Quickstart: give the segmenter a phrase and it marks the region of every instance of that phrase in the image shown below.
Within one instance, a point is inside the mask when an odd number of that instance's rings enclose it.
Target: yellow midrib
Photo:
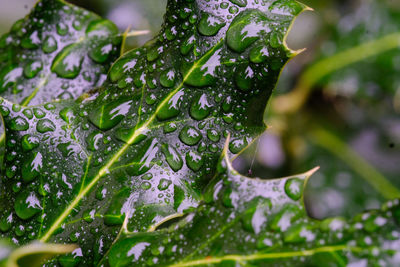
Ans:
[[[40,238],[40,242],[46,242],[51,236],[61,225],[68,216],[72,211],[79,203],[82,199],[92,188],[98,181],[101,177],[108,173],[110,168],[125,152],[141,133],[145,131],[148,127],[156,118],[156,116],[160,111],[177,92],[183,87],[184,83],[194,70],[196,70],[199,64],[198,63],[204,58],[215,51],[218,46],[223,39],[221,39],[218,43],[198,60],[194,63],[184,77],[181,83],[159,104],[156,110],[150,118],[139,128],[135,131],[129,139],[107,163],[106,165],[101,168],[97,174],[87,186],[81,191],[61,214],[52,225],[45,235]]]

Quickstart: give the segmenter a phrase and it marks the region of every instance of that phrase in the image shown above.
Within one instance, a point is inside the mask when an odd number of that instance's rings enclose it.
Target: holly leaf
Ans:
[[[225,153],[218,175],[205,194],[205,200],[195,211],[187,213],[179,222],[156,232],[140,233],[126,233],[113,245],[107,258],[109,266],[168,266],[173,267],[196,266],[329,266],[394,266],[398,264],[399,247],[395,244],[399,242],[398,228],[400,207],[398,200],[388,202],[382,209],[365,212],[348,221],[338,217],[317,221],[308,217],[303,204],[303,190],[308,179],[316,169],[302,174],[278,179],[264,180],[242,176],[232,168],[229,158]]]
[[[23,246],[16,248],[7,242],[2,240],[0,243],[0,267],[12,267],[25,266],[38,267],[43,266],[44,263],[51,258],[59,255],[69,253],[75,250],[77,246],[71,245],[47,244],[36,242]]]
[[[35,6],[31,13],[13,25],[11,31],[0,38],[0,95],[9,100],[23,106],[40,104],[56,99],[73,99],[104,81],[109,68],[119,55],[121,39],[117,28],[111,21],[103,19],[95,14],[60,0],[41,0]]]
[[[89,264],[98,263],[121,231],[146,231],[152,229],[175,214],[198,205],[201,193],[215,173],[215,168],[224,145],[222,139],[230,133],[232,138],[229,148],[231,154],[238,154],[257,136],[264,131],[263,112],[283,66],[295,53],[285,45],[286,34],[293,20],[306,7],[294,1],[244,1],[220,5],[215,1],[178,1],[170,0],[168,4],[165,22],[159,35],[143,47],[129,52],[114,63],[109,73],[109,79],[102,88],[84,95],[76,101],[61,101],[30,107],[22,107],[3,100],[1,110],[6,127],[7,145],[4,179],[0,199],[2,208],[0,226],[4,236],[12,237],[22,244],[33,238],[46,242],[50,240],[57,243],[78,242],[82,249],[82,257],[75,256],[64,260]],[[28,234],[15,235],[20,225],[32,230]]]

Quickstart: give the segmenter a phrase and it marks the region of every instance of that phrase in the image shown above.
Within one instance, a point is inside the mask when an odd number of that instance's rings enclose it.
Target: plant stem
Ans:
[[[275,98],[272,107],[275,112],[280,113],[293,113],[300,109],[303,106],[315,85],[324,77],[331,73],[349,65],[380,54],[399,47],[400,45],[400,32],[396,32],[384,36],[378,39],[367,42],[348,49],[326,58],[319,61],[310,66],[301,76],[297,85],[294,90],[287,94]]]
[[[311,141],[315,144],[326,149],[326,150],[335,155],[344,162],[357,173],[378,192],[387,199],[400,198],[400,191],[377,170],[372,166],[355,151],[335,135],[324,129],[319,128],[309,132]]]

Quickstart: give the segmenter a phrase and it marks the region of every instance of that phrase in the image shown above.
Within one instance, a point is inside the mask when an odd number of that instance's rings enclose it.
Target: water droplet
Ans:
[[[136,130],[135,128],[127,128],[129,129],[122,128],[118,128],[116,132],[116,138],[126,143],[131,142],[131,146],[132,145],[139,143],[145,139],[146,139],[147,135],[143,132],[138,135],[133,141],[130,140],[131,138],[134,134]]]
[[[37,122],[36,129],[38,132],[43,133],[55,131],[56,127],[54,123],[48,119],[42,119]]]
[[[183,165],[183,161],[180,154],[178,152],[175,148],[167,144],[163,144],[161,148],[162,151],[165,156],[167,162],[171,168],[173,170],[176,172],[180,170],[181,169]]]
[[[23,113],[28,119],[32,119],[33,118],[33,114],[31,109],[25,109],[24,108]]]
[[[193,48],[196,40],[194,35],[193,35],[189,37],[182,43],[182,44],[180,48],[182,55],[187,55]]]
[[[180,108],[184,94],[183,88],[175,94],[170,98],[166,104],[161,106],[161,107],[157,113],[157,118],[160,120],[164,120],[173,118],[177,116],[180,112]]]
[[[52,64],[51,69],[54,72],[59,76],[63,78],[67,78],[72,79],[78,76],[80,72],[83,59],[84,58],[80,50],[76,49],[78,44],[72,44],[67,46],[58,53],[54,59]]]
[[[97,19],[99,20],[94,20],[90,22],[86,29],[86,34],[90,37],[102,37],[113,36],[118,35],[119,31],[115,24],[112,22],[108,20],[102,19]]]
[[[284,242],[289,243],[295,243],[310,242],[315,240],[316,234],[313,232],[312,225],[308,225],[305,223],[301,223],[299,224],[291,226],[285,233],[284,236]]]
[[[160,55],[157,47],[153,47],[149,49],[148,48],[147,55],[147,60],[150,62],[156,60],[159,56]]]
[[[38,118],[42,118],[46,115],[44,111],[39,108],[33,108],[33,112],[37,119]]]
[[[198,27],[198,31],[203,35],[208,36],[212,36],[216,35],[221,28],[226,24],[223,20],[211,14],[207,13],[203,14],[199,22]]]
[[[39,61],[35,61],[25,66],[24,70],[24,74],[27,78],[31,78],[35,77],[40,70],[42,70],[42,63]]]
[[[120,99],[104,105],[99,107],[90,113],[89,118],[90,122],[91,122],[97,127],[102,130],[107,130],[111,129],[117,125],[128,113],[130,109],[132,102],[131,100],[128,101],[124,99]]]
[[[168,189],[168,188],[172,182],[173,181],[163,178],[161,179],[160,180],[160,181],[158,185],[158,189],[161,191],[163,191],[167,189]]]
[[[207,130],[207,135],[208,139],[214,142],[218,142],[220,140],[220,136],[219,132],[214,129],[211,129]]]
[[[88,136],[86,139],[86,141],[88,145],[88,149],[91,151],[97,151],[99,147],[99,141],[101,141],[103,137],[103,135],[102,133],[98,131],[95,131],[88,135]]]
[[[193,151],[189,151],[186,155],[186,161],[187,165],[191,170],[196,171],[200,170],[200,169],[203,165],[204,161],[202,157],[199,153]]]
[[[186,73],[186,78],[184,82],[189,85],[198,87],[202,87],[212,85],[217,81],[216,74],[217,68],[221,65],[220,61],[221,57],[220,53],[221,51],[220,47],[222,46],[222,42],[219,42],[214,49],[210,50],[211,51],[203,56],[200,60],[195,63],[189,68],[186,66],[184,66],[183,72]]]
[[[302,180],[298,178],[294,178],[286,181],[285,186],[285,191],[288,196],[292,199],[294,200],[298,200],[301,198],[303,191],[303,184],[304,184],[303,180]]]
[[[230,0],[230,2],[237,5],[241,7],[245,7],[247,4],[247,0]]]
[[[202,139],[202,135],[201,134],[198,130],[193,127],[189,126],[185,126],[181,131],[179,135],[180,140],[187,145],[192,146],[196,144]]]
[[[42,48],[45,53],[51,53],[57,50],[57,43],[56,39],[52,36],[47,36],[44,41]]]
[[[139,175],[146,173],[147,171],[151,169],[154,164],[154,160],[156,157],[159,149],[158,146],[158,141],[155,139],[148,139],[132,159],[132,163],[127,169],[129,174],[138,176]]]
[[[12,214],[6,215],[2,214],[0,221],[0,231],[5,232],[7,232],[11,227],[13,223],[13,218]]]
[[[254,75],[254,71],[252,70],[250,66],[244,67],[238,67],[237,72],[236,70],[235,80],[236,84],[241,90],[246,91],[247,91],[251,88],[252,82]]]
[[[251,62],[256,63],[261,63],[265,61],[268,58],[269,54],[268,48],[264,46],[259,46],[252,48],[250,51],[249,57]]]
[[[172,122],[165,124],[163,128],[164,129],[164,133],[169,133],[174,132],[177,128],[177,127],[176,123]]]
[[[112,44],[107,42],[108,43],[106,43],[102,45],[98,45],[91,49],[89,53],[89,57],[94,61],[98,63],[103,63],[107,61],[109,59],[110,55],[113,51],[113,46]]]
[[[23,163],[22,172],[22,177],[25,182],[29,182],[31,181],[38,176],[40,172],[43,165],[41,152],[37,152],[32,155],[31,159]]]
[[[228,46],[233,50],[239,53],[241,53],[246,50],[249,46],[261,37],[261,34],[269,33],[271,30],[269,27],[270,22],[267,16],[260,10],[253,9],[251,10],[247,10],[243,12],[234,19],[229,28],[227,32],[226,39]]]
[[[190,110],[190,114],[193,118],[197,120],[201,120],[205,118],[209,115],[211,106],[208,102],[206,94],[202,94],[196,98],[195,99],[192,104]]]
[[[248,143],[245,137],[240,139],[236,139],[231,141],[229,145],[229,148],[232,153],[236,154],[243,150],[243,149],[247,147]]]
[[[163,71],[160,76],[160,81],[161,85],[168,88],[173,86],[175,84],[176,74],[174,70],[175,69],[169,69],[164,71]]]
[[[126,73],[132,70],[136,66],[138,59],[137,60],[138,55],[135,53],[128,53],[125,55],[120,59],[115,62],[112,66],[109,73],[109,77],[112,82],[115,82],[122,78]]]
[[[23,68],[19,67],[20,68],[14,68],[11,66],[9,67],[5,67],[0,73],[0,91],[4,91],[5,90],[10,86],[14,85],[17,80],[21,77],[23,72]]]
[[[68,32],[68,26],[65,24],[61,22],[60,22],[56,24],[56,29],[58,34],[62,36],[66,35]]]
[[[11,120],[9,124],[9,128],[12,130],[19,131],[24,131],[28,129],[29,129],[29,125],[27,121],[27,120],[20,116],[17,116],[17,117]]]
[[[147,190],[151,188],[151,183],[146,181],[142,183],[141,186],[142,189]]]
[[[75,117],[73,113],[73,112],[72,108],[66,107],[68,108],[63,108],[59,113],[60,117],[67,123],[70,124]]]
[[[17,216],[24,220],[28,219],[32,217],[41,211],[42,208],[39,200],[35,194],[36,193],[30,192],[21,192],[17,197],[15,201],[14,207],[15,213],[16,211]]]

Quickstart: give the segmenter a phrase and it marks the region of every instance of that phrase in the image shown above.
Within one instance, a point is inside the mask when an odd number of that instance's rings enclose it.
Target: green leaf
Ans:
[[[117,27],[110,21],[103,19],[92,13],[59,0],[42,0],[37,3],[29,15],[15,23],[10,32],[0,37],[0,95],[9,100],[24,106],[40,104],[57,98],[62,99],[73,99],[97,85],[102,83],[111,64],[119,55],[120,45],[122,38],[118,33]]]
[[[152,233],[127,233],[113,245],[107,258],[110,266],[168,266],[173,267],[198,266],[349,266],[348,264],[367,266],[395,266],[399,264],[397,256],[400,251],[398,246],[399,238],[398,229],[400,206],[398,200],[389,202],[379,210],[364,212],[347,221],[339,217],[318,221],[309,218],[302,203],[303,187],[314,170],[298,175],[278,179],[264,180],[242,176],[233,169],[226,154],[221,165],[220,172],[205,195],[205,202],[194,211],[186,214],[184,218],[171,226]]]
[[[27,245],[16,248],[4,241],[0,241],[0,267],[12,267],[25,266],[38,267],[42,266],[48,260],[56,256],[72,252],[78,248],[74,245],[45,244],[43,243],[35,242]]]
[[[4,100],[0,106],[6,127],[7,143],[5,174],[0,196],[2,218],[11,218],[12,224],[4,223],[3,236],[14,238],[24,244],[31,238],[62,243],[78,242],[82,249],[83,257],[73,256],[62,260],[82,264],[98,263],[121,231],[145,231],[153,228],[175,214],[198,205],[204,187],[215,174],[215,168],[224,145],[222,136],[231,134],[230,153],[236,154],[243,150],[253,139],[264,131],[263,112],[283,66],[294,53],[285,46],[285,36],[295,16],[306,7],[294,1],[276,2],[272,1],[250,2],[243,8],[233,4],[218,6],[216,1],[178,1],[170,0],[163,27],[159,35],[143,47],[129,52],[114,63],[109,73],[109,79],[102,88],[85,95],[76,101],[62,101],[29,107],[22,107]],[[217,17],[226,24],[215,32],[214,21],[211,17]],[[249,40],[238,50],[234,43],[242,39]],[[31,231],[16,234],[20,225]],[[206,31],[203,27],[212,27],[213,31]],[[202,22],[202,33],[197,29]],[[206,23],[202,18],[208,13]]]

